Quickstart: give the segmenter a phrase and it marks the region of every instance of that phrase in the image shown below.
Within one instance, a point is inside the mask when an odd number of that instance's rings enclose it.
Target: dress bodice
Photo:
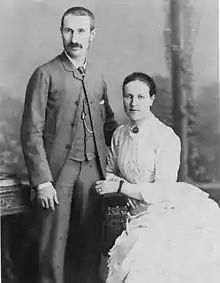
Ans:
[[[132,125],[130,124],[119,126],[116,130],[113,137],[111,150],[108,158],[107,173],[113,173],[118,176],[127,180],[128,182],[136,184],[141,183],[152,183],[162,178],[171,178],[176,181],[180,160],[180,141],[172,129],[161,122],[152,114],[151,117],[139,126],[139,133],[132,133]]]
[[[148,129],[142,129],[137,133],[132,133],[130,125],[126,125],[120,129],[120,135],[118,147],[117,166],[120,172],[121,177],[126,178],[130,183],[149,182],[153,182],[155,177],[155,164],[154,164],[156,149],[156,140],[152,136],[152,132]]]

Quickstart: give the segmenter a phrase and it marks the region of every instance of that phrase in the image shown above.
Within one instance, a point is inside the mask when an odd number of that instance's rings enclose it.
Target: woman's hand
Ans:
[[[109,193],[114,193],[118,191],[119,186],[119,182],[117,181],[107,181],[99,180],[101,181],[96,181],[95,190],[96,188],[97,193],[100,193],[98,194],[103,195]]]

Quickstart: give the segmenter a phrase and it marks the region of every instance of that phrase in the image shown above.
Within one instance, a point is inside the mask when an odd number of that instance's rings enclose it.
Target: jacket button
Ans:
[[[70,147],[70,144],[66,144],[66,149],[70,149],[71,145]]]
[[[71,126],[73,127],[77,124],[75,122],[71,122]]]
[[[77,105],[79,105],[79,101],[77,101],[79,100],[75,101],[75,105],[79,106]]]

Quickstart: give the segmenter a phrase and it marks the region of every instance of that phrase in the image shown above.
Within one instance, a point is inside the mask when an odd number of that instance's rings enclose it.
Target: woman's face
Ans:
[[[138,122],[144,120],[148,118],[150,113],[150,108],[152,105],[155,98],[155,95],[154,95],[150,97],[149,91],[150,91],[149,87],[143,82],[136,80],[137,81],[132,81],[125,85],[124,87],[123,98],[124,108],[127,115],[130,119],[130,120],[134,122]]]

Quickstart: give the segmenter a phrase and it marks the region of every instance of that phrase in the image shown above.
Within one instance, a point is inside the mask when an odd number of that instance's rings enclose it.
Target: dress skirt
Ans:
[[[172,194],[168,194],[156,203],[148,206],[147,212],[135,216],[131,218],[127,225],[127,229],[117,238],[114,245],[109,254],[107,283],[216,283],[220,282],[220,210],[218,205],[212,200],[208,198],[208,194],[202,191],[196,187],[185,183],[175,183]]]

